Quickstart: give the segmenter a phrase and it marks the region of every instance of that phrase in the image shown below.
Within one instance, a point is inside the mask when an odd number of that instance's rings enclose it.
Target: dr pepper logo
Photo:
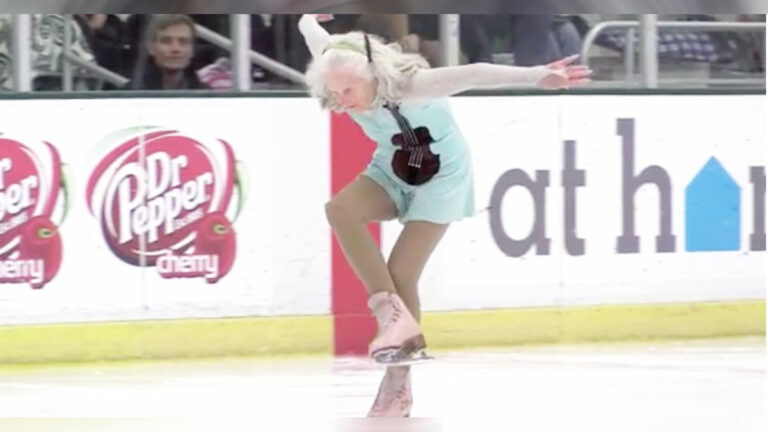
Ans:
[[[235,191],[241,192],[232,147],[225,141],[180,132],[176,130],[152,128],[140,128],[121,131],[105,139],[107,148],[104,156],[98,161],[87,182],[87,201],[91,214],[98,219],[105,241],[114,254],[129,265],[155,267],[163,278],[200,277],[214,284],[231,270],[236,256],[236,237],[232,223],[242,203],[242,193],[238,194],[237,206],[230,203]]]
[[[13,138],[0,134],[0,283],[27,283],[38,290],[55,277],[62,263],[62,240],[57,225],[52,219],[55,212],[61,224],[66,212],[66,184],[62,175],[62,166],[58,150],[48,142]]]

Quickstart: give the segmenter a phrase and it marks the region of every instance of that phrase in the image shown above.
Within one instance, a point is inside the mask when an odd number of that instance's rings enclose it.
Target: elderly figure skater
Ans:
[[[316,15],[303,15],[298,25],[313,58],[305,74],[308,87],[324,108],[347,113],[377,145],[371,161],[365,170],[326,204],[327,218],[347,259],[369,292],[368,305],[377,321],[378,331],[369,348],[369,353],[377,362],[388,365],[369,416],[409,417],[412,404],[409,363],[424,356],[425,340],[420,327],[420,306],[417,285],[427,261],[451,223],[474,214],[473,173],[469,147],[450,111],[446,97],[466,90],[522,85],[547,89],[566,89],[589,82],[591,71],[585,66],[571,65],[575,56],[537,67],[517,67],[480,63],[431,69],[422,56],[402,52],[398,45],[384,43],[377,37],[359,32],[330,35],[319,24]],[[367,222],[396,219],[405,225],[388,259],[384,258],[366,228]]]

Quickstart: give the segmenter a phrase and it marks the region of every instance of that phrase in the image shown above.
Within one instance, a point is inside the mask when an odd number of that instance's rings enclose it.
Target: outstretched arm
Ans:
[[[420,70],[414,75],[411,87],[404,99],[427,99],[448,96],[472,89],[488,89],[512,86],[536,86],[546,89],[568,88],[589,82],[591,71],[587,66],[569,66],[577,57],[569,57],[545,66],[527,67],[520,67],[480,63]]]
[[[303,36],[306,44],[314,58],[320,57],[324,50],[330,40],[330,35],[318,22],[316,16],[312,14],[304,14],[300,19],[298,25],[299,29]]]

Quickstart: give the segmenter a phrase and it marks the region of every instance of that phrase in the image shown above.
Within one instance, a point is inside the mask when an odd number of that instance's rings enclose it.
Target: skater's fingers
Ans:
[[[587,69],[588,70],[576,70],[570,71],[569,70],[568,75],[570,79],[579,79],[589,77],[591,76],[593,72],[592,71]]]
[[[580,79],[575,79],[569,80],[569,86],[577,86],[591,83],[592,81],[591,79],[587,78],[582,78]]]
[[[569,72],[583,71],[587,71],[591,70],[589,66],[583,65],[573,65],[568,67],[565,69]]]

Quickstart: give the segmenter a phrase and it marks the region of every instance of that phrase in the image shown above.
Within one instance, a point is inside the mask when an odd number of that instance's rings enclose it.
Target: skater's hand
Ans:
[[[562,59],[548,64],[547,67],[551,72],[536,83],[540,88],[547,89],[569,89],[575,86],[587,84],[591,82],[590,78],[593,72],[588,66],[580,65],[570,65],[580,56],[574,55]]]

